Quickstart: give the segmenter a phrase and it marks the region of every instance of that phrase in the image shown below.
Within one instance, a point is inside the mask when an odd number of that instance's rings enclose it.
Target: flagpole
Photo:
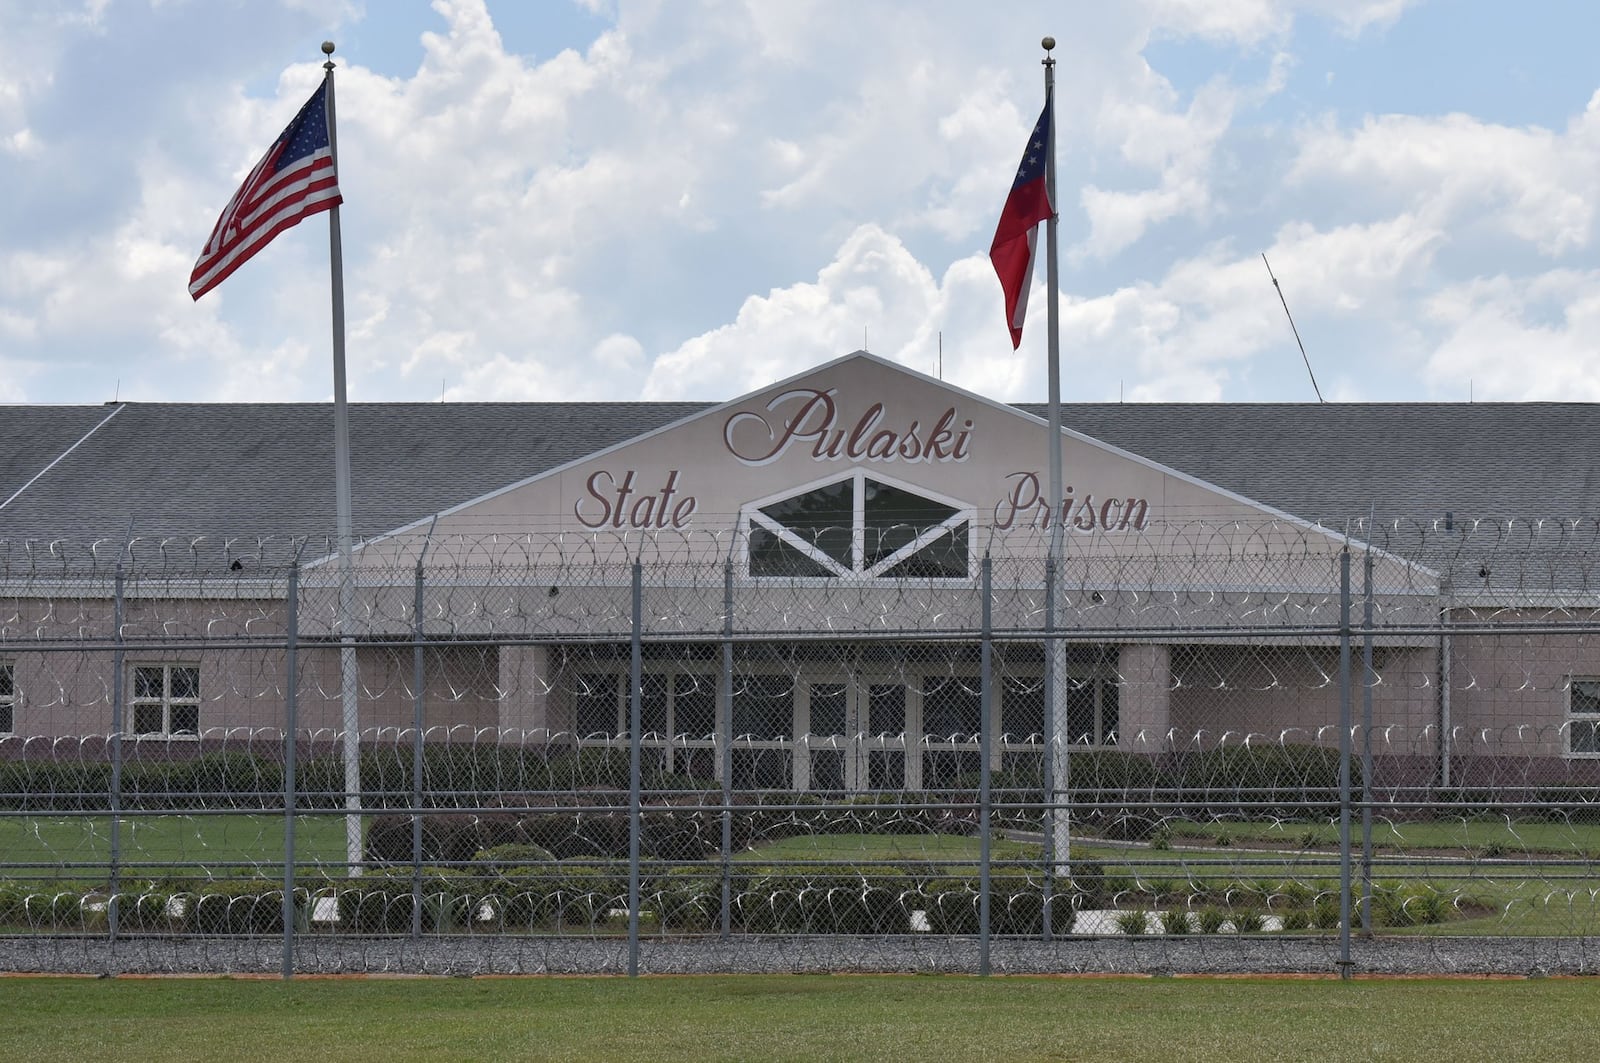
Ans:
[[[355,610],[350,460],[345,360],[345,326],[340,209],[336,203],[329,212],[334,404],[336,519],[339,560],[339,585],[337,627],[339,631],[347,855],[350,876],[359,875],[362,847],[358,698],[359,678],[354,637],[351,626]],[[333,41],[324,41],[320,47],[325,56],[326,111],[329,147],[337,174],[337,156],[334,84]]]
[[[1070,876],[1070,810],[1059,806],[1068,799],[1069,783],[1068,737],[1065,733],[1066,641],[1055,636],[1065,525],[1061,436],[1059,321],[1055,141],[1053,100],[1055,60],[1051,54],[1056,43],[1054,37],[1043,37],[1046,101],[1052,123],[1047,136],[1046,189],[1051,211],[1046,221],[1048,391],[1050,536],[1047,562],[1046,619],[1047,637],[1047,705],[1050,711],[1048,780],[1050,785],[1048,823],[1048,863],[1063,880]]]

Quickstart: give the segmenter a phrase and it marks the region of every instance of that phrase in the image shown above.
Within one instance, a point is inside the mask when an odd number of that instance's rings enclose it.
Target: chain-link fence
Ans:
[[[0,967],[31,970],[414,970],[421,971],[1590,969],[1600,918],[1600,538],[1592,523],[1306,526],[1286,522],[1148,528],[1131,535],[1073,534],[1054,563],[1041,539],[970,529],[914,564],[848,579],[819,574],[755,536],[397,538],[365,545],[350,564],[306,542],[0,544]]]

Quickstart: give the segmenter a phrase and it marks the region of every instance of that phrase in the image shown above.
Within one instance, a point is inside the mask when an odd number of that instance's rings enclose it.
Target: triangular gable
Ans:
[[[741,548],[745,507],[856,468],[972,508],[974,556],[1042,558],[1049,537],[1048,462],[1044,419],[860,350],[579,459],[468,501],[365,545],[362,567],[390,567],[415,557],[431,527],[431,541],[492,565],[501,551],[536,558],[551,556],[550,544],[583,541],[595,562],[619,563],[641,555],[685,561],[734,556]],[[1205,580],[1202,572],[1225,556],[1233,566],[1255,556],[1265,583],[1293,587],[1326,583],[1329,560],[1346,544],[1343,536],[1066,427],[1062,430],[1066,558],[1136,558],[1141,579]],[[1396,588],[1432,578],[1397,558],[1384,557],[1380,583]]]

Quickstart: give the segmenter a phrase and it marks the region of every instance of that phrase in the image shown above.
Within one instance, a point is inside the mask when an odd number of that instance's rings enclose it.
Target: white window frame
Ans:
[[[1600,732],[1600,676],[1569,676],[1567,687],[1567,700],[1564,730],[1564,755],[1570,758],[1587,759],[1600,758],[1600,733],[1597,733],[1593,749],[1583,750],[1574,749],[1574,737],[1581,729],[1593,732]],[[1579,697],[1585,698],[1585,707],[1579,707]],[[1587,688],[1580,693],[1580,687]]]
[[[973,579],[978,565],[971,534],[975,529],[976,509],[968,503],[862,466],[848,471],[789,488],[741,506],[737,533],[742,542],[737,553],[745,578],[763,579],[774,578],[834,582],[841,580],[875,580],[945,534],[953,534],[964,524],[968,526],[967,573],[964,577],[941,577],[943,583]],[[865,482],[868,477],[887,486],[911,493],[952,508],[957,512],[940,524],[925,530],[912,541],[870,567],[864,568],[865,540]],[[761,512],[762,508],[809,492],[848,481],[853,481],[854,508],[851,531],[851,566],[845,566]],[[750,576],[749,525],[754,523],[833,574],[829,576],[790,577]]]
[[[16,734],[16,714],[18,699],[16,695],[15,664],[10,661],[0,661],[0,734]]]
[[[134,694],[129,700],[128,732],[132,737],[187,740],[198,740],[200,729],[200,709],[203,702],[200,691],[200,664],[191,662],[142,662],[131,665],[130,677]],[[195,708],[196,726],[194,731],[174,732],[172,728],[172,713],[174,706],[190,706]],[[172,691],[173,672],[188,669],[195,673],[194,697],[174,697]],[[161,676],[161,693],[157,696],[138,696],[140,672],[159,669]],[[139,707],[159,706],[161,714],[161,729],[154,731],[136,729]]]

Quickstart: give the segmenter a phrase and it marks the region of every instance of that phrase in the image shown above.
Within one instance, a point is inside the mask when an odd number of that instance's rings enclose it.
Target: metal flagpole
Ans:
[[[345,335],[340,208],[336,203],[329,212],[334,390],[336,521],[339,558],[339,586],[337,628],[339,632],[346,819],[347,858],[351,875],[359,875],[362,847],[358,695],[359,681],[355,643],[351,626],[355,610],[350,458],[345,363]],[[333,41],[324,41],[321,47],[328,59],[324,62],[329,150],[338,173],[334,87]]]
[[[1061,807],[1068,798],[1070,781],[1068,751],[1065,733],[1066,645],[1056,634],[1057,582],[1060,576],[1064,525],[1061,441],[1060,372],[1055,141],[1053,105],[1050,108],[1049,151],[1046,162],[1046,187],[1051,213],[1046,223],[1047,293],[1050,541],[1047,563],[1047,700],[1049,748],[1048,843],[1053,875],[1065,881],[1070,875],[1070,810]],[[1049,36],[1042,38],[1047,106],[1053,104],[1055,59],[1050,54],[1057,42]]]

